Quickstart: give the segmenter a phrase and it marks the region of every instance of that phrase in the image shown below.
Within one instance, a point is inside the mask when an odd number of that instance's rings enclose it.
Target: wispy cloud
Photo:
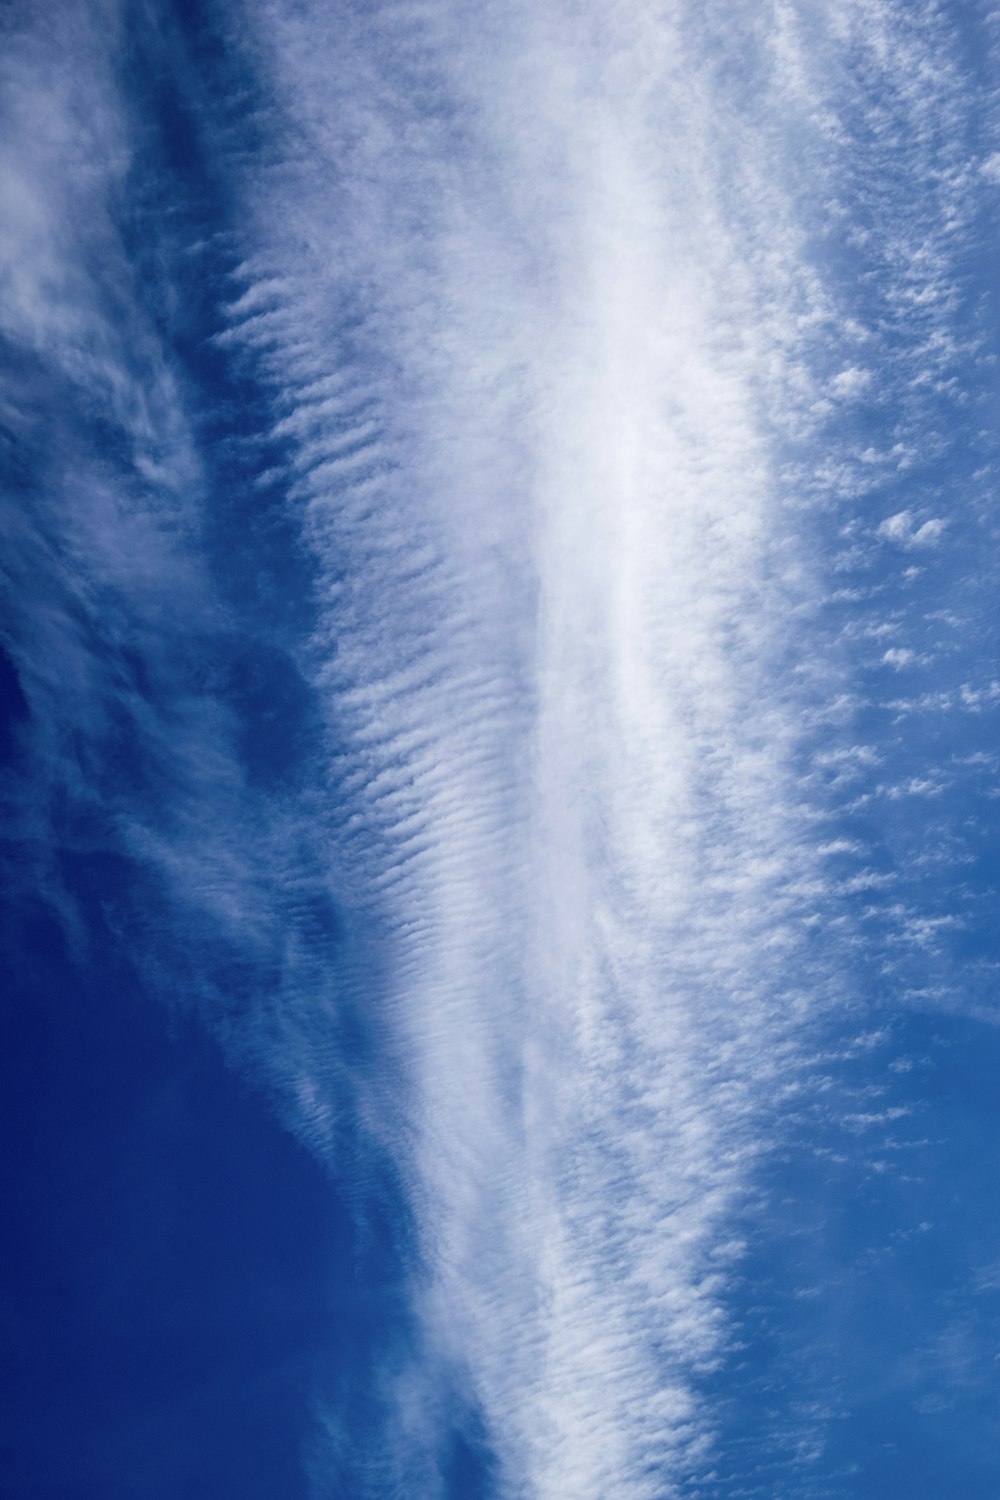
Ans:
[[[333,845],[390,924],[393,975],[386,1001],[415,1089],[410,1121],[386,1127],[423,1214],[430,1277],[415,1293],[433,1340],[473,1385],[514,1494],[663,1494],[704,1463],[712,1424],[697,1387],[728,1350],[725,1298],[733,1263],[725,1227],[748,1188],[771,1080],[789,1067],[803,973],[815,1013],[835,981],[807,946],[803,891],[831,900],[793,768],[804,720],[837,679],[808,623],[809,552],[789,513],[778,438],[813,441],[831,337],[848,351],[873,339],[810,260],[794,186],[772,172],[770,99],[747,116],[741,87],[720,82],[717,65],[737,44],[716,19],[635,11],[571,17],[555,10],[487,19],[488,45],[468,44],[461,12],[384,13],[326,44],[319,20],[262,10],[250,45],[266,64],[301,154],[247,189],[260,205],[231,336],[259,354],[289,410],[295,492],[331,576],[327,629],[339,652],[325,680],[339,724],[350,715],[352,836]],[[800,70],[818,66],[785,12],[779,25],[728,10],[739,36],[821,160],[838,154]],[[346,322],[345,284],[360,260],[366,279],[365,323]],[[849,363],[832,380],[837,397],[861,399],[869,382]],[[810,671],[783,678],[789,643],[810,641]],[[252,288],[280,281],[283,293],[264,323]],[[891,881],[868,871],[842,891]],[[893,23],[850,13],[859,31]]]
[[[933,546],[939,542],[947,524],[946,520],[934,517],[918,523],[907,509],[889,517],[878,526],[877,534],[881,537],[909,548],[916,548]]]
[[[251,2],[222,9],[222,43],[266,127],[266,148],[211,118],[229,209],[214,326],[199,331],[198,358],[218,358],[234,382],[221,407],[254,390],[254,429],[212,436],[183,359],[147,312],[112,210],[129,169],[114,47],[87,27],[86,67],[18,64],[47,94],[24,94],[11,160],[10,336],[58,371],[73,399],[43,527],[15,535],[20,557],[48,580],[21,625],[39,723],[70,723],[109,765],[103,715],[127,717],[156,785],[101,794],[119,847],[156,875],[191,946],[222,944],[254,972],[251,1001],[231,1011],[209,961],[193,960],[195,996],[241,1062],[267,1075],[293,1128],[335,1169],[341,1111],[354,1111],[366,1148],[393,1158],[415,1227],[409,1356],[394,1347],[379,1375],[389,1430],[367,1492],[443,1493],[436,1453],[454,1387],[477,1409],[499,1461],[499,1493],[547,1500],[682,1495],[711,1469],[720,1419],[707,1390],[740,1341],[732,1309],[763,1164],[793,1128],[789,1100],[817,1082],[816,1033],[854,993],[858,949],[922,963],[960,919],[920,904],[893,856],[892,803],[939,800],[947,784],[869,722],[920,704],[878,700],[891,673],[935,667],[935,643],[919,633],[898,554],[943,568],[956,531],[929,477],[947,449],[955,366],[977,343],[959,328],[958,254],[980,172],[967,149],[956,43],[937,7],[680,5],[284,7]],[[246,697],[230,690],[251,614],[251,652],[307,695],[320,723],[294,776],[263,790],[240,732]],[[267,519],[309,557],[309,626],[281,632],[260,602],[238,607],[222,586],[255,497],[276,495]],[[85,804],[93,784],[56,739],[43,741],[47,773]],[[253,447],[237,502],[213,488],[213,455]],[[992,688],[931,687],[927,704],[985,711]],[[848,1136],[905,1117],[905,1104],[842,1112]],[[344,1434],[325,1412],[316,1493],[343,1456]],[[88,387],[120,446],[110,464],[88,428]],[[351,1017],[364,1016],[372,1051],[351,1065],[342,1042]],[[113,675],[128,651],[159,677],[155,693]],[[785,1423],[810,1463],[826,1416]],[[266,530],[245,543],[253,575],[270,545]],[[208,539],[223,497],[232,508],[223,543]],[[93,138],[67,145],[93,98]],[[838,569],[878,581],[835,590]]]

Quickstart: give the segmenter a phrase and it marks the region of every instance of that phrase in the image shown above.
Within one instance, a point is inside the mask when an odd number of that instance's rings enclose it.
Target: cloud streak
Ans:
[[[331,578],[325,611],[336,664],[319,672],[339,721],[349,714],[351,825],[332,845],[388,924],[388,1013],[413,1089],[406,1118],[386,1127],[422,1216],[428,1272],[415,1294],[432,1343],[477,1394],[511,1494],[668,1494],[707,1461],[711,1423],[696,1391],[728,1348],[724,1299],[735,1251],[727,1227],[748,1189],[768,1090],[790,1065],[803,1008],[822,1013],[836,980],[809,940],[810,902],[830,900],[794,768],[802,719],[829,695],[837,666],[796,672],[795,643],[807,640],[809,562],[781,480],[779,434],[810,430],[820,340],[838,311],[802,250],[804,229],[788,186],[767,178],[769,118],[745,119],[740,93],[717,82],[719,38],[684,12],[491,17],[489,47],[469,46],[461,11],[414,17],[387,8],[360,34],[350,23],[325,47],[320,20],[259,11],[257,43],[309,170],[292,161],[260,184],[260,221],[229,337],[259,355],[291,409],[280,430],[293,437],[293,493]],[[346,321],[344,281],[362,256],[368,292],[361,320]],[[738,23],[774,66],[774,36],[740,13]],[[265,316],[255,286],[281,291]]]
[[[859,948],[890,970],[901,948],[921,965],[959,918],[930,910],[892,865],[891,815],[859,828],[858,809],[937,798],[946,780],[856,721],[925,706],[988,708],[991,689],[930,689],[927,699],[882,699],[909,672],[936,670],[941,622],[912,608],[899,558],[941,568],[968,517],[943,516],[931,473],[949,449],[942,413],[976,334],[962,328],[957,256],[969,233],[974,167],[953,36],[937,7],[745,5],[280,6],[248,0],[212,22],[252,105],[197,97],[229,217],[175,255],[214,264],[215,321],[197,348],[227,371],[229,405],[253,389],[253,429],[208,433],[191,372],[126,278],[91,268],[128,262],[107,205],[121,189],[112,166],[80,212],[65,142],[82,107],[61,72],[39,148],[26,109],[19,139],[48,195],[14,162],[23,241],[13,246],[11,337],[63,372],[78,411],[88,381],[124,448],[107,482],[78,428],[88,483],[59,475],[51,605],[28,614],[54,633],[34,653],[67,669],[94,656],[71,636],[73,588],[118,650],[128,645],[161,673],[158,696],[82,681],[75,722],[98,742],[97,699],[128,713],[159,777],[154,794],[112,798],[114,839],[170,893],[175,923],[205,949],[222,939],[258,977],[238,1009],[201,958],[192,987],[236,1057],[277,1090],[285,1116],[336,1173],[346,1112],[372,1155],[393,1162],[414,1230],[407,1353],[391,1350],[375,1378],[387,1413],[383,1455],[352,1492],[445,1495],[439,1451],[456,1389],[484,1426],[503,1497],[641,1500],[712,1492],[721,1418],[711,1384],[738,1352],[734,1301],[766,1162],[794,1131],[789,1101],[817,1075],[817,1034],[858,1007]],[[309,751],[276,791],[239,737],[247,698],[214,689],[236,680],[246,613],[220,591],[211,517],[224,498],[240,527],[258,502],[308,559],[308,625],[260,625],[249,652],[310,697]],[[325,1409],[314,1465],[317,1494],[345,1459],[336,1415]],[[127,107],[105,107],[86,161],[120,159]],[[90,34],[85,87],[114,99],[112,56]],[[49,745],[44,764],[85,799],[87,782]],[[847,1112],[844,1130],[904,1117],[905,1107]],[[210,463],[251,452],[223,497]],[[370,1050],[349,1064],[343,1039],[358,1016]],[[32,688],[40,719],[59,721],[50,680]],[[251,578],[270,542],[246,542]],[[89,226],[69,247],[59,238],[78,216]]]

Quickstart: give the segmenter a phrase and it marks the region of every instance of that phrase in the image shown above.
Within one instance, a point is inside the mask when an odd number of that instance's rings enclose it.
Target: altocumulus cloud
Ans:
[[[869,1016],[881,1004],[981,1014],[988,953],[966,986],[953,940],[982,924],[982,897],[961,873],[980,853],[958,830],[981,794],[969,734],[900,726],[989,686],[979,598],[992,450],[979,411],[990,377],[988,337],[969,286],[993,157],[963,19],[938,6],[746,4],[246,4],[213,6],[201,31],[164,9],[58,7],[64,33],[26,17],[6,61],[10,221],[5,240],[8,427],[31,461],[6,529],[16,601],[8,640],[32,710],[34,773],[15,789],[32,869],[85,949],[79,913],[53,870],[59,840],[116,850],[148,884],[150,911],[135,923],[153,989],[185,989],[343,1188],[390,1161],[411,1228],[400,1335],[371,1376],[382,1427],[367,1453],[345,1437],[342,1405],[317,1389],[314,1493],[446,1495],[445,1437],[459,1410],[474,1413],[497,1495],[565,1500],[766,1493],[760,1457],[727,1440],[727,1404],[744,1398],[746,1257],[774,1226],[774,1158],[812,1141],[863,1177],[874,1160],[858,1140],[910,1118],[865,1071],[888,1036]],[[789,1456],[801,1494],[833,1494],[816,1475],[832,1411],[778,1393],[762,1445]],[[138,57],[157,84],[158,115],[129,86]],[[141,776],[116,773],[124,734]]]

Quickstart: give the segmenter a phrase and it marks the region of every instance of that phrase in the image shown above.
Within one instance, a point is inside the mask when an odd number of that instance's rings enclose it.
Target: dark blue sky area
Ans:
[[[350,1278],[351,1228],[320,1169],[223,1065],[213,1046],[194,1025],[151,1004],[125,966],[104,948],[85,978],[68,958],[54,923],[28,917],[17,936],[21,969],[5,992],[0,1057],[0,1116],[6,1148],[0,1155],[5,1225],[0,1254],[5,1350],[2,1369],[0,1493],[7,1500],[133,1500],[137,1497],[293,1497],[306,1494],[302,1452],[320,1345],[330,1357],[340,1337],[336,1294]]]

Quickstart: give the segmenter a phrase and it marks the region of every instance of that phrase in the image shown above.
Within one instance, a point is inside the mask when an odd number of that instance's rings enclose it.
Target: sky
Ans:
[[[1000,1097],[997,568],[1000,7],[973,0],[15,0],[0,14],[0,830],[2,986],[0,1500],[886,1500],[995,1500],[1000,1493]]]

